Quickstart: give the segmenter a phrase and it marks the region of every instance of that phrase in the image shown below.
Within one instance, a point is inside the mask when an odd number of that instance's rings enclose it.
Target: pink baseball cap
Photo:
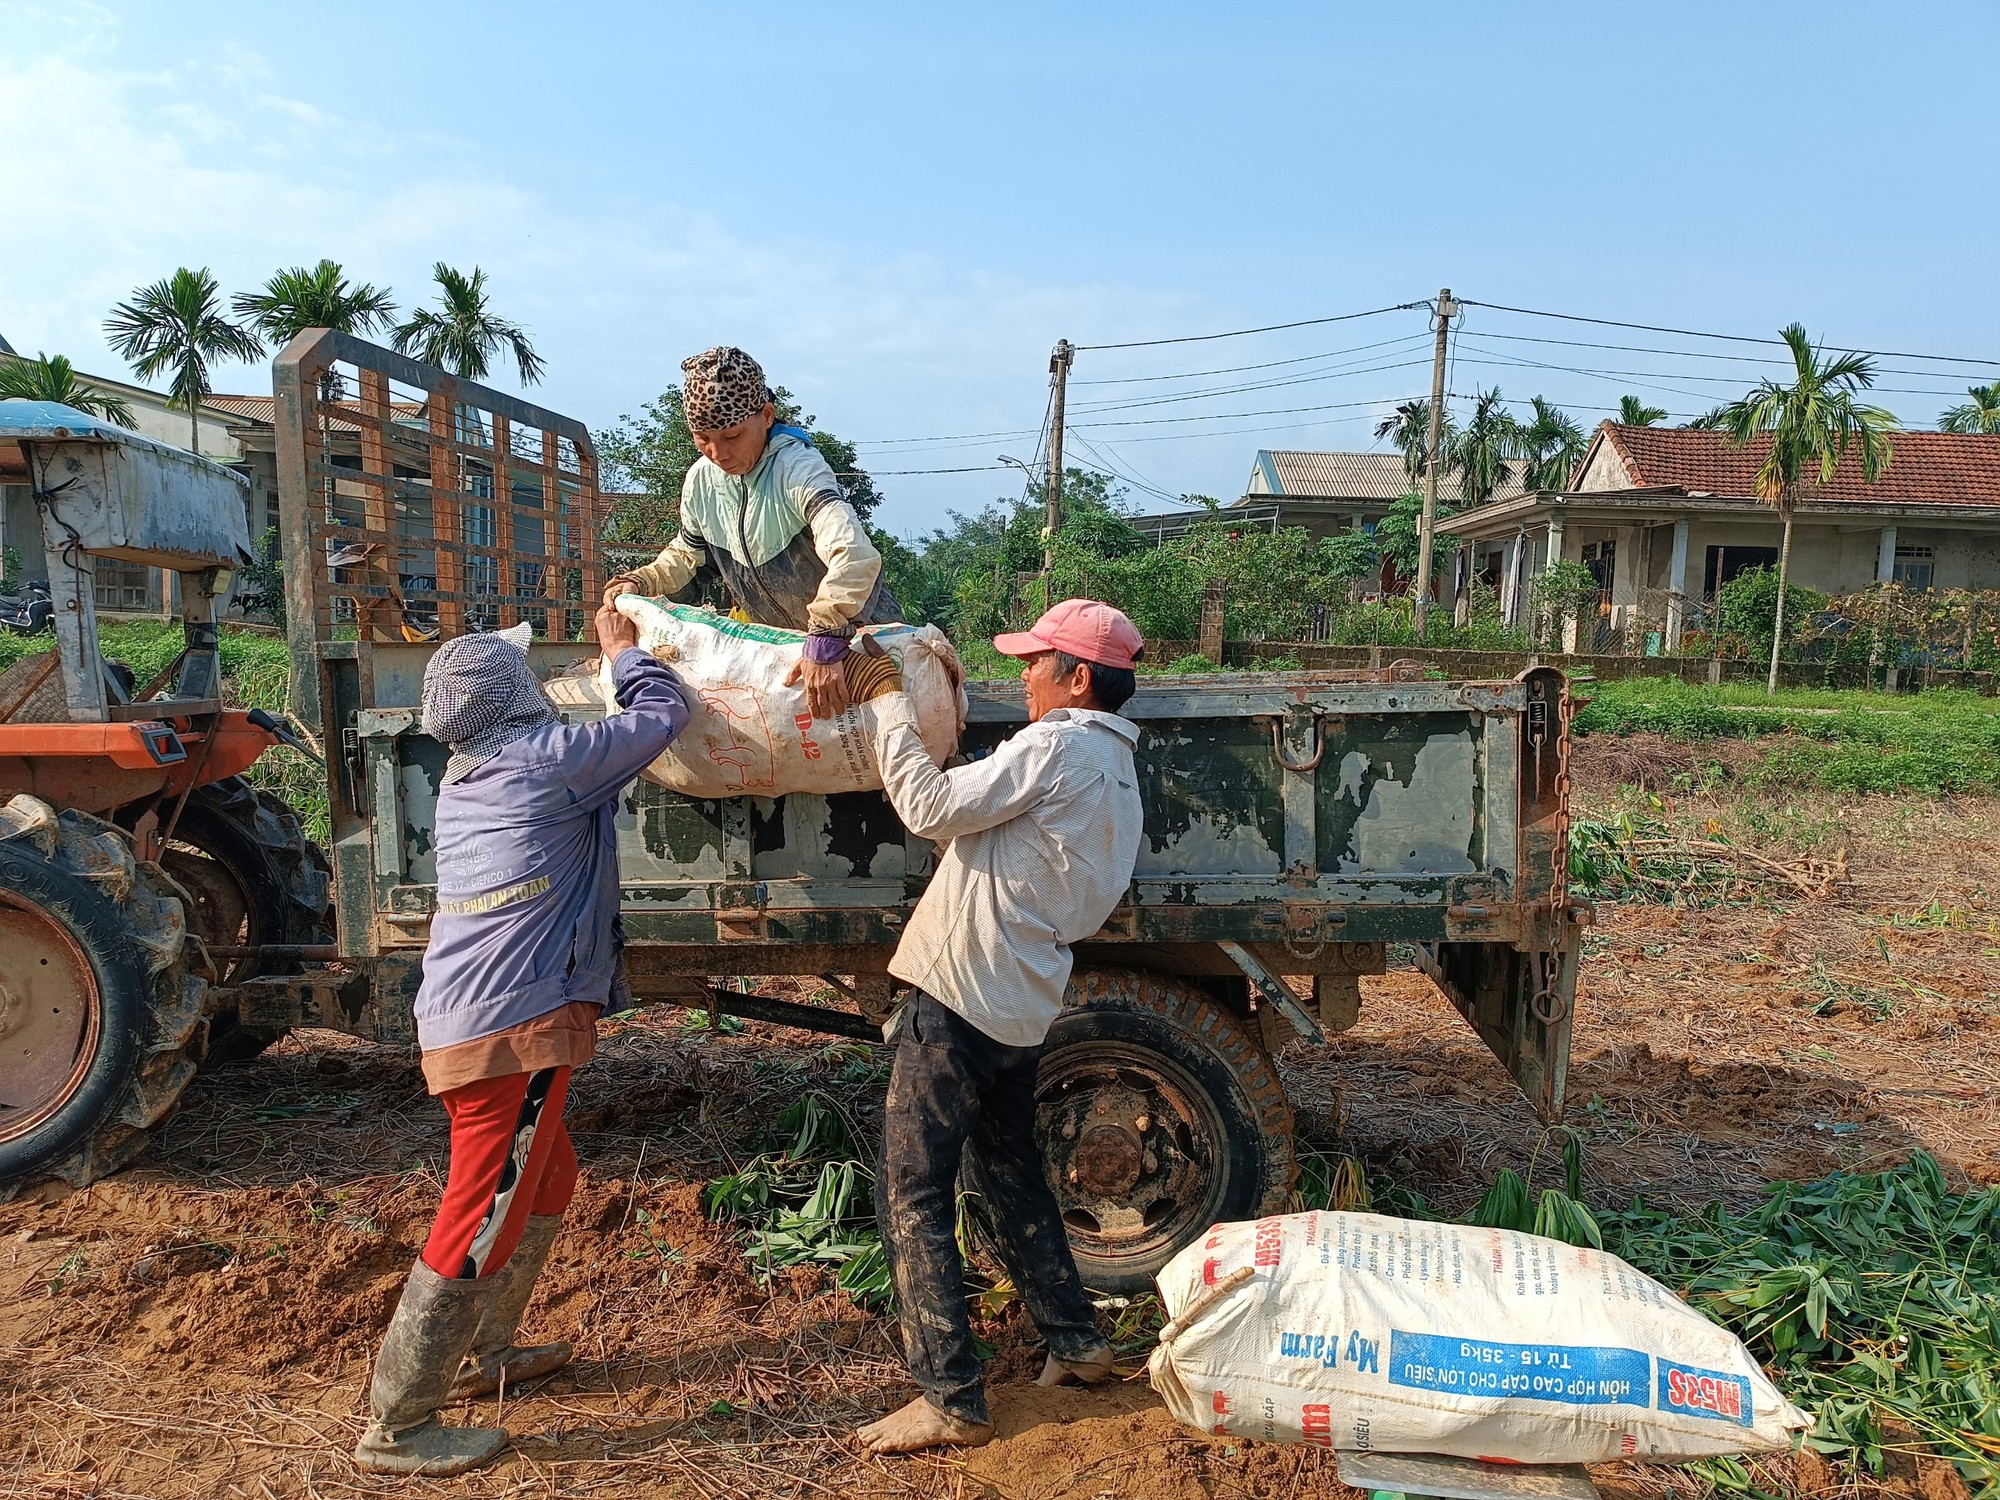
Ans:
[[[1003,634],[994,638],[994,648],[1005,656],[1025,657],[1043,652],[1058,651],[1101,666],[1132,670],[1143,651],[1143,637],[1126,615],[1108,604],[1080,598],[1059,602],[1038,619],[1027,631]]]

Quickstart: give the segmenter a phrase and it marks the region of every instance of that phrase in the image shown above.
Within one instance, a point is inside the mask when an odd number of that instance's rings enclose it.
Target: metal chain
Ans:
[[[1556,801],[1549,907],[1555,924],[1568,921],[1567,905],[1568,843],[1570,823],[1570,727],[1575,704],[1565,684],[1558,699],[1555,727]],[[1543,1024],[1556,1024],[1569,1010],[1559,991],[1562,956],[1559,951],[1536,955],[1541,972],[1529,1005],[1532,1012]]]
[[[1557,758],[1555,832],[1552,849],[1552,876],[1549,901],[1551,910],[1559,921],[1566,917],[1571,778],[1570,767],[1570,727],[1575,703],[1565,685],[1558,699],[1555,744]]]

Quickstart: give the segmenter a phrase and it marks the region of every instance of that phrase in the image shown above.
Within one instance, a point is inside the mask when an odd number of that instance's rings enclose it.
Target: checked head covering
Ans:
[[[684,410],[689,427],[696,431],[714,431],[733,427],[754,417],[773,397],[760,364],[744,351],[732,346],[718,346],[682,361]]]
[[[462,636],[442,645],[425,670],[420,721],[424,732],[447,746],[451,753],[443,779],[445,785],[458,781],[505,746],[539,728],[560,721],[527,663],[527,648],[533,629],[525,622],[507,630]]]

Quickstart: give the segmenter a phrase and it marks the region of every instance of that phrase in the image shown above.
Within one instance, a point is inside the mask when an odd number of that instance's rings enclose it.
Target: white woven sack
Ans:
[[[1669,1460],[1787,1449],[1813,1419],[1781,1397],[1739,1340],[1614,1255],[1523,1233],[1352,1213],[1310,1213],[1216,1226],[1166,1264],[1157,1280],[1170,1320],[1149,1363],[1152,1383],[1178,1421],[1218,1435],[1388,1452],[1416,1452],[1529,1463],[1590,1462],[1626,1458]]]
[[[693,716],[679,738],[642,773],[661,786],[695,797],[776,796],[881,789],[873,748],[874,704],[855,704],[832,720],[812,720],[802,687],[785,682],[803,655],[804,633],[745,623],[709,610],[628,593],[617,597],[617,607],[638,626],[641,646],[674,668],[689,691]],[[893,624],[865,628],[856,635],[873,637],[896,661],[925,747],[939,765],[956,751],[967,708],[960,664],[947,638],[936,627]],[[546,685],[556,705],[616,708],[606,662],[598,679],[563,677]]]

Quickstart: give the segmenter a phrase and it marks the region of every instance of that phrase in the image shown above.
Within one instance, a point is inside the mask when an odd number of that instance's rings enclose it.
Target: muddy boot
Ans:
[[[421,1260],[413,1267],[376,1361],[370,1392],[371,1419],[353,1454],[356,1466],[371,1472],[439,1476],[455,1475],[490,1462],[504,1452],[510,1438],[498,1428],[447,1428],[438,1423],[435,1416],[470,1345],[495,1287],[494,1281],[442,1277]]]
[[[459,1401],[489,1395],[504,1386],[511,1388],[556,1371],[568,1363],[573,1350],[566,1341],[522,1348],[512,1341],[539,1275],[549,1255],[562,1221],[560,1215],[530,1216],[521,1239],[505,1267],[493,1278],[498,1286],[481,1319],[470,1353],[460,1368],[449,1399]]]

